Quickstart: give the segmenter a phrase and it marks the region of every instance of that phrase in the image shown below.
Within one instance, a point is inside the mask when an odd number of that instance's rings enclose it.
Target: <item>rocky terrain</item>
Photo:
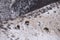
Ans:
[[[51,3],[53,3],[58,1],[60,0],[45,0],[47,1],[43,0],[0,0],[0,20],[1,22],[5,20],[5,21],[10,20],[12,20],[20,16],[23,16],[24,14],[28,14],[27,13],[40,8]],[[41,4],[42,4],[42,5],[41,6]]]
[[[60,40],[60,1],[57,2],[53,3],[52,3],[43,7],[30,12],[22,16],[20,16],[13,20],[4,21],[1,23],[0,24],[0,40]]]

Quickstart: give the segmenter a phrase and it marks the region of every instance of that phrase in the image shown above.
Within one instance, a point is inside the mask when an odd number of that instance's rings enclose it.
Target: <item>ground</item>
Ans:
[[[60,2],[57,2],[53,3],[38,9],[28,13],[29,14],[26,14],[21,17],[19,17],[13,20],[3,21],[0,25],[0,40],[60,40]]]

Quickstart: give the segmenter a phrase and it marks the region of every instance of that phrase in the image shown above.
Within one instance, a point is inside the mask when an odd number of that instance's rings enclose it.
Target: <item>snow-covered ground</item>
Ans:
[[[36,10],[31,12],[27,14],[22,17],[19,17],[14,20],[4,21],[3,22],[1,26],[0,24],[0,40],[60,40],[60,3],[58,2],[51,4]]]

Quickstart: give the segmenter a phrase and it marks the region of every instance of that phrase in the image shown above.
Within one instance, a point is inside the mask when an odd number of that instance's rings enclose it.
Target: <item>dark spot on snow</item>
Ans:
[[[45,9],[41,9],[44,11],[41,13],[45,13],[46,10]]]
[[[32,14],[28,14],[28,16],[33,16],[34,13],[30,13]]]
[[[53,12],[56,13],[56,11]]]
[[[40,19],[42,16],[39,16]]]
[[[59,9],[59,6],[56,7]]]
[[[49,29],[46,27],[43,29],[48,32],[49,32]]]
[[[16,29],[20,29],[20,25],[18,25],[14,28]]]
[[[38,22],[39,23],[38,26],[42,25],[40,24],[42,23]]]
[[[52,8],[56,6],[51,4],[50,6],[51,6]]]
[[[11,29],[10,24],[8,24],[7,27],[9,29]]]
[[[29,21],[25,21],[25,24],[28,25],[29,25]]]
[[[3,27],[3,25],[0,25],[0,29],[5,29],[3,30],[7,31],[7,28]]]
[[[14,39],[17,40],[19,40],[19,38]]]
[[[38,33],[36,33],[33,35],[37,37],[38,35]]]
[[[5,22],[3,23],[6,24],[9,22],[7,21]]]
[[[1,11],[0,11],[1,14],[3,12]]]
[[[15,20],[13,19],[15,18],[10,18],[11,21]]]
[[[21,26],[17,25],[17,28],[20,29],[20,27]]]
[[[9,23],[12,24],[14,23]]]
[[[45,7],[49,10],[52,10],[52,7]]]
[[[10,38],[10,40],[13,40],[13,38]]]
[[[41,10],[38,11],[41,12]]]
[[[15,36],[16,35],[12,35],[10,36],[14,38]]]
[[[40,13],[36,14],[39,15],[40,15]]]
[[[38,14],[34,15],[34,18],[38,17],[37,16],[37,15]]]
[[[45,13],[45,9],[42,9],[38,11],[42,12],[40,13]]]
[[[60,29],[57,30],[60,32]]]
[[[49,14],[49,13],[50,12],[46,13]]]

